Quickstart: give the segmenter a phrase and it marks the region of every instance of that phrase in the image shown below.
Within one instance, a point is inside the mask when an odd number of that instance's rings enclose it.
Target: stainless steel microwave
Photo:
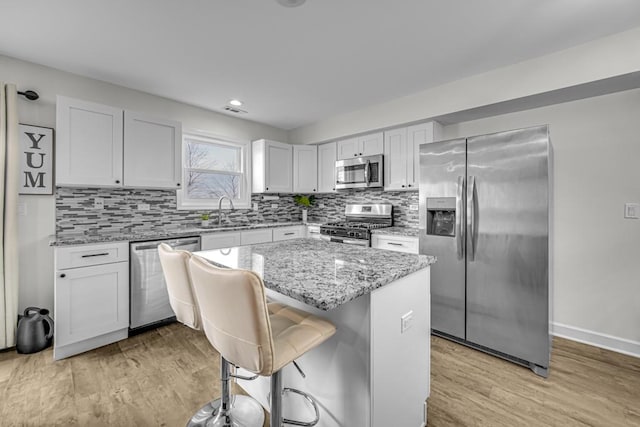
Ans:
[[[383,155],[378,155],[358,157],[351,159],[340,160],[336,161],[336,189],[363,188],[368,188],[383,187]]]

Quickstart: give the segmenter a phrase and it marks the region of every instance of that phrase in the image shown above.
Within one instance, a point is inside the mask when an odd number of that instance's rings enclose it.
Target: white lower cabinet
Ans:
[[[210,250],[233,247],[241,245],[241,235],[240,231],[232,231],[230,232],[223,232],[201,235],[201,250]]]
[[[392,235],[376,234],[372,234],[372,248],[389,250],[408,253],[417,254],[419,253],[419,242],[418,237]]]
[[[262,243],[271,242],[273,241],[273,234],[271,228],[265,228],[267,229],[245,230],[241,231],[241,245],[246,245]]]
[[[273,229],[273,241],[280,241],[306,237],[305,236],[306,232],[306,226],[302,225],[297,226],[292,226],[276,228]]]
[[[54,282],[55,290],[54,359],[61,359],[127,338],[129,322],[129,275],[128,242],[61,247],[55,249],[56,274]]]

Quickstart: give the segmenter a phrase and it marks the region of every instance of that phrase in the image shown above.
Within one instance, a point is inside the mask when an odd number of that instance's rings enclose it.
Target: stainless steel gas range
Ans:
[[[371,236],[371,230],[386,227],[391,227],[393,223],[392,204],[347,204],[345,208],[346,221],[335,222],[329,223],[320,227],[321,239],[328,241],[364,246],[370,246]]]

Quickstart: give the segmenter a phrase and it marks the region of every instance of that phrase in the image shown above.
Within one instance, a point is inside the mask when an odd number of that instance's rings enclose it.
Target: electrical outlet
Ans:
[[[150,204],[142,203],[141,203],[137,205],[137,209],[140,211],[149,211],[150,209]]]
[[[412,211],[416,211],[418,210],[418,206],[417,204],[413,204],[409,206],[409,210]]]
[[[401,333],[405,332],[412,327],[413,323],[413,311],[411,310],[405,314],[401,317]]]
[[[624,218],[633,219],[640,219],[640,204],[632,203],[626,203],[625,206],[625,211]]]
[[[319,208],[325,208],[325,204],[323,203],[319,203]]]
[[[271,209],[276,209],[278,208],[278,204],[274,203],[272,204],[271,205]]]
[[[252,208],[254,212],[257,212],[259,209],[259,204],[256,202],[255,201],[252,205]]]
[[[104,199],[99,197],[95,197],[97,198],[94,198],[94,209],[104,209]]]

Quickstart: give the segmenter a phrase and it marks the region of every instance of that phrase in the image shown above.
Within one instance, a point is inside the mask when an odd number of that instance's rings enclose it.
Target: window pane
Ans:
[[[186,167],[192,169],[209,169],[236,172],[241,172],[241,147],[236,147],[207,143],[198,142],[194,140],[186,139],[185,162]]]
[[[240,175],[232,175],[212,173],[206,173],[190,171],[187,174],[187,198],[192,199],[217,199],[223,196],[229,197],[232,199],[240,199],[241,184]]]

